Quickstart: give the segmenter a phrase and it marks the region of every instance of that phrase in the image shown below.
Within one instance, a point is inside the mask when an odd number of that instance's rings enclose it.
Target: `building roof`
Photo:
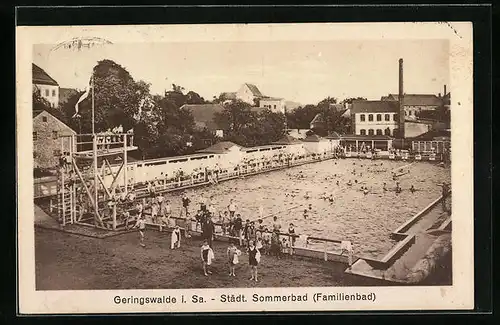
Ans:
[[[431,130],[427,132],[419,135],[413,138],[413,140],[434,140],[438,138],[448,138],[448,140],[451,136],[451,132],[448,130]]]
[[[442,99],[437,96],[433,94],[404,94],[403,101],[404,106],[438,106],[442,104]],[[399,94],[389,94],[388,100],[392,100],[399,101]]]
[[[59,88],[59,103],[61,104],[67,102],[68,99],[75,94],[79,93],[78,92],[78,90],[71,88]]]
[[[352,102],[351,113],[372,113],[395,112],[399,112],[399,105],[397,101],[376,101],[360,100],[356,100]]]
[[[282,147],[279,147],[284,145],[282,144],[272,143],[274,144],[263,145],[250,147],[242,148],[240,149],[245,152],[250,152],[259,150],[263,149],[280,148]]]
[[[310,124],[325,123],[323,116],[321,113],[317,113],[313,119],[310,123]]]
[[[33,84],[38,84],[49,85],[58,86],[58,84],[51,76],[38,66],[37,65],[33,63],[32,66],[32,80]]]
[[[263,97],[263,95],[257,87],[258,86],[252,85],[254,84],[245,83],[245,84],[250,90],[254,96],[259,97]]]
[[[228,141],[223,141],[215,144],[207,148],[197,151],[198,152],[210,153],[221,154],[225,153],[233,147],[235,147],[242,148],[242,147],[232,142]]]
[[[71,133],[76,134],[76,131],[75,131],[69,126],[63,122],[58,118],[49,112],[45,110],[41,110],[39,111],[33,111],[33,120],[37,119],[38,117],[42,115],[46,115],[54,119],[60,124],[67,128]]]
[[[274,142],[273,143],[273,144],[286,145],[300,144],[303,143],[299,140],[289,135],[285,135],[280,139]]]
[[[219,104],[186,104],[181,107],[182,108],[190,110],[193,116],[195,122],[198,127],[202,128],[206,128],[213,131],[220,129],[219,125],[214,121],[215,113],[223,111],[223,106]]]
[[[331,134],[325,137],[327,139],[340,139],[343,137],[340,134],[334,131]]]
[[[385,140],[389,140],[393,139],[389,136],[385,135],[343,135],[345,136],[341,136],[341,140],[356,140],[360,141]]]
[[[265,96],[267,97],[263,97],[260,99],[262,103],[262,101],[279,101],[283,100],[283,98],[273,97],[269,97]]]

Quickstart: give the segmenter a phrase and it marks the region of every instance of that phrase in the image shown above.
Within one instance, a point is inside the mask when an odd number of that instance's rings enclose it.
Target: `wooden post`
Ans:
[[[65,210],[66,206],[65,199],[65,190],[64,167],[62,167],[61,172],[61,192],[62,202],[61,206],[62,212],[62,225],[65,226]]]
[[[293,255],[293,248],[294,248],[292,244],[293,237],[290,234],[289,236],[289,255]]]
[[[116,230],[117,222],[116,217],[117,213],[116,208],[116,204],[117,203],[113,204],[113,208],[112,215],[113,225],[112,223],[113,230]]]
[[[324,246],[324,260],[326,261],[328,260],[327,249],[327,242],[325,241],[323,242]]]
[[[95,133],[93,133],[93,148],[94,172],[94,199],[96,214],[97,219],[97,215],[99,208],[98,187],[98,169],[97,162],[98,164],[97,155],[97,137]],[[95,224],[97,224],[97,221],[95,217]]]
[[[125,194],[128,194],[128,161],[127,142],[127,135],[125,134],[126,135],[122,135],[123,139],[124,159],[123,157],[124,171],[124,182]]]

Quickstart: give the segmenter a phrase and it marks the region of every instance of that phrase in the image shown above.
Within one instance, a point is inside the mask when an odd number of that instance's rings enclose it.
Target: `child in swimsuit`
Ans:
[[[211,259],[209,256],[211,249],[209,245],[207,240],[204,240],[203,244],[201,247],[201,259],[202,257],[204,275],[207,276],[212,273],[208,268],[211,263]]]

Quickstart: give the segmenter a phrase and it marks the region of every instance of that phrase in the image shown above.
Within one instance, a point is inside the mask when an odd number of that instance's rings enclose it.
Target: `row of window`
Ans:
[[[57,131],[52,131],[52,139],[57,140],[59,136]],[[33,132],[32,137],[33,135],[33,141],[36,141],[38,139],[38,135],[37,132]]]
[[[366,122],[366,114],[360,114],[360,121],[364,122],[365,120]],[[372,122],[373,120],[374,122],[374,114],[368,114],[368,121]],[[382,114],[376,114],[376,121],[382,121]],[[386,121],[390,121],[390,114],[384,114],[384,120]],[[393,121],[397,121],[398,116],[399,115],[395,114],[393,116]]]
[[[383,135],[391,136],[391,130],[388,128],[384,129],[386,130],[379,129],[373,130],[375,129],[368,129],[368,135],[372,136],[373,135]],[[367,135],[367,130],[363,129],[360,129],[360,135]]]
[[[272,107],[272,105],[266,105],[265,103],[264,108],[268,108],[271,109]],[[277,105],[274,105],[274,109],[276,109]]]
[[[49,97],[50,95],[50,93],[49,89],[45,89],[45,97]],[[52,91],[52,97],[56,97],[56,91],[54,88]]]

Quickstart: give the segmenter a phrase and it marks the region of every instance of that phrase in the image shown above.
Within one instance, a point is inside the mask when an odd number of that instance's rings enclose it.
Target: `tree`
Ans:
[[[367,98],[361,97],[350,97],[352,98],[347,98],[341,101],[343,102],[340,103],[345,104],[343,103],[351,104],[355,100],[367,100]]]
[[[251,106],[247,103],[240,100],[237,100],[225,106],[223,111],[215,113],[214,121],[225,130],[226,130],[231,134],[236,134],[240,133],[243,129],[252,123],[254,123],[255,118],[255,114],[251,110]]]
[[[330,97],[330,96],[320,101],[316,106],[320,108],[327,107],[329,108],[331,104],[335,104],[337,103],[337,99],[334,97]]]
[[[202,97],[197,93],[193,91],[189,91],[186,95],[186,103],[189,104],[204,104],[205,102],[204,98]]]
[[[32,110],[35,111],[46,111],[65,123],[67,122],[67,120],[65,116],[62,112],[62,111],[57,108],[52,107],[50,103],[44,98],[41,95],[40,89],[36,88],[35,88],[32,93]]]
[[[298,129],[309,129],[310,123],[319,111],[316,105],[309,104],[307,105],[298,107],[294,111],[287,114],[287,120],[289,128]]]
[[[280,113],[274,113],[269,109],[265,109],[260,111],[257,117],[258,118],[258,122],[256,130],[258,135],[256,138],[259,145],[269,144],[270,143],[279,140],[285,133],[285,118],[284,114]]]
[[[120,125],[127,130],[131,128],[135,125],[135,121],[142,103],[149,94],[149,85],[142,81],[136,82],[125,68],[111,60],[106,59],[99,62],[93,69],[94,79],[94,89],[91,90],[88,98],[79,104],[79,113],[81,117],[82,128],[84,132],[91,132],[92,96],[94,94],[95,130],[98,132],[113,128]],[[76,96],[72,96],[65,106],[65,114],[68,116],[72,111],[74,115],[74,105],[73,101]]]

